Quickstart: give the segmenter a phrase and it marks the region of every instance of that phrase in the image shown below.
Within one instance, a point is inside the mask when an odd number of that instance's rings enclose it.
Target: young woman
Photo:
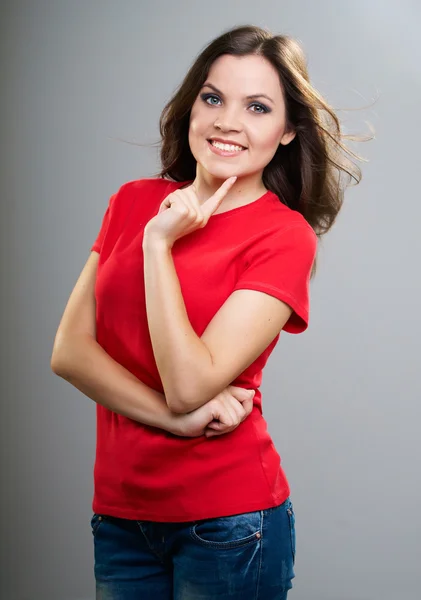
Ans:
[[[130,600],[285,599],[294,577],[295,521],[289,486],[262,414],[261,373],[282,331],[298,334],[308,328],[310,279],[314,273],[318,237],[330,229],[342,204],[344,188],[339,175],[346,173],[359,183],[360,171],[347,157],[337,116],[310,83],[303,52],[296,40],[249,25],[228,31],[209,44],[199,56],[161,115],[162,169],[158,176],[125,183],[110,199],[98,236],[67,305],[56,336],[51,362],[52,369],[97,403],[97,445],[92,525],[94,538],[97,599]]]

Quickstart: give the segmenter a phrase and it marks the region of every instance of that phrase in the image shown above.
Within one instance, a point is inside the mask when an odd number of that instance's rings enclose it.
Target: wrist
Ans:
[[[181,420],[176,417],[182,417],[183,415],[172,412],[167,403],[166,400],[165,394],[151,388],[150,389],[155,399],[154,406],[155,406],[154,415],[154,423],[150,423],[151,425],[160,429],[176,435],[182,435],[182,427]],[[144,422],[140,417],[138,422]]]
[[[147,249],[151,248],[155,250],[156,249],[161,249],[164,251],[170,251],[172,246],[167,240],[155,234],[157,233],[149,232],[145,226],[142,245],[143,249]]]
[[[184,437],[185,435],[184,428],[185,414],[172,413],[171,410],[168,417],[167,422],[166,430],[170,433],[177,436]]]

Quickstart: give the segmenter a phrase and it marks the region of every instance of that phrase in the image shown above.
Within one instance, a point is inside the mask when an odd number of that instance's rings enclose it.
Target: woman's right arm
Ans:
[[[66,380],[91,399],[114,412],[144,424],[160,428],[175,434],[180,434],[178,424],[182,422],[181,415],[175,415],[168,407],[164,394],[150,388],[106,353],[96,340],[96,319],[95,284],[99,254],[92,251],[70,296],[56,334],[51,359],[51,367],[54,373]]]

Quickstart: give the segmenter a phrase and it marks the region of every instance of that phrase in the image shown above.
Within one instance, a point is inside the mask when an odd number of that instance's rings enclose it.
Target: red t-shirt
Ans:
[[[193,438],[180,437],[130,419],[97,404],[97,440],[92,511],[122,518],[163,522],[180,522],[225,516],[269,508],[281,504],[289,495],[289,486],[263,416],[261,392],[262,371],[279,338],[279,333],[267,348],[231,385],[256,389],[253,412],[233,432],[209,439],[204,436]],[[284,328],[288,333],[299,333],[307,329],[309,314],[309,278],[317,247],[317,237],[302,215],[282,204],[274,193],[268,191],[253,203],[211,216],[206,226],[177,240],[172,248],[172,255],[190,323],[198,336],[202,335],[210,321],[234,290],[245,288],[264,292],[289,304],[294,311]],[[99,234],[91,249],[100,254],[95,288],[97,341],[108,354],[148,386],[163,393],[163,388],[153,353],[146,315],[142,243],[144,226],[158,212],[160,204],[169,193],[189,183],[155,178],[126,182],[110,199]]]

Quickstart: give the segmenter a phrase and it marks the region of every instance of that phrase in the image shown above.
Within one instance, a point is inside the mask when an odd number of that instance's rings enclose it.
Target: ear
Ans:
[[[280,144],[284,145],[288,145],[296,136],[296,132],[294,131],[289,131],[284,133],[280,141]]]

